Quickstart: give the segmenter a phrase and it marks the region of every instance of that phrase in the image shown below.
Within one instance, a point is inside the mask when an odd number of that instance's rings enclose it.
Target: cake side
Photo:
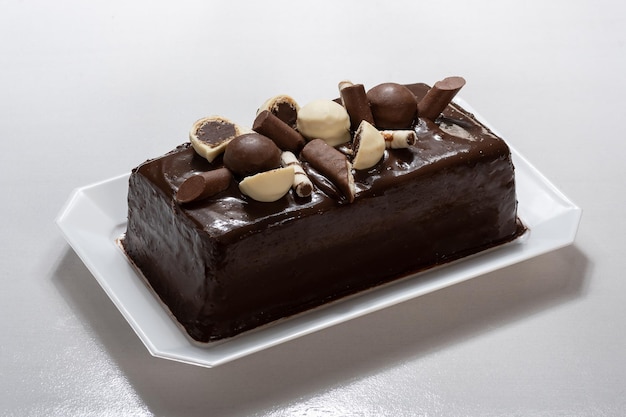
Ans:
[[[379,196],[361,200],[355,205],[338,207],[321,215],[306,216],[290,224],[272,227],[230,246],[223,266],[215,277],[223,289],[223,303],[215,304],[205,311],[205,321],[209,327],[220,326],[220,333],[228,335],[235,329],[246,329],[283,317],[289,316],[336,299],[388,282],[402,276],[449,262],[511,240],[516,236],[517,228],[514,223],[498,223],[503,211],[514,209],[500,202],[502,197],[511,195],[512,191],[506,182],[492,182],[493,173],[510,175],[507,160],[501,159],[478,164],[471,169],[481,172],[468,180],[466,167],[452,167]],[[212,323],[211,316],[222,319]]]
[[[180,323],[193,322],[197,317],[206,297],[207,282],[206,277],[214,274],[214,246],[208,236],[200,232],[186,216],[180,216],[179,210],[171,204],[171,199],[152,183],[134,169],[129,179],[128,212],[127,230],[121,242],[128,257]]]

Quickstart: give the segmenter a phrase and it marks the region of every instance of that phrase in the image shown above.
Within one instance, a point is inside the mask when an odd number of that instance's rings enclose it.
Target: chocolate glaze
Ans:
[[[190,175],[222,166],[220,157],[210,164],[186,144],[159,158],[146,162],[134,170],[130,178],[128,224],[124,245],[127,254],[142,272],[155,291],[194,340],[202,342],[218,340],[427,268],[442,264],[514,239],[524,231],[517,219],[514,172],[507,145],[463,110],[452,104],[443,113],[447,123],[453,122],[467,131],[470,139],[449,135],[430,120],[420,119],[415,127],[418,142],[407,149],[387,150],[382,161],[369,170],[355,172],[356,198],[352,204],[333,197],[332,184],[304,199],[290,193],[274,203],[261,203],[242,196],[234,180],[227,190],[200,202],[180,205],[172,198],[180,184]],[[429,88],[424,84],[413,84],[408,86],[419,100]]]

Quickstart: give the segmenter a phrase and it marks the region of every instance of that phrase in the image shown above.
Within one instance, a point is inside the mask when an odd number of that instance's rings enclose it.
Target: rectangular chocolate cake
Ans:
[[[191,338],[199,342],[216,341],[426,269],[508,242],[525,231],[517,218],[514,170],[507,144],[456,104],[448,104],[452,97],[424,98],[436,90],[424,84],[401,86],[411,93],[410,104],[415,109],[407,122],[387,121],[375,93],[356,92],[362,106],[365,97],[365,116],[356,117],[347,90],[340,100],[332,100],[350,114],[346,136],[334,141],[307,125],[326,122],[315,119],[317,113],[288,100],[279,100],[260,111],[252,131],[220,119],[205,123],[192,134],[192,143],[183,144],[167,154],[143,163],[131,173],[128,196],[128,226],[122,244],[130,259]],[[299,135],[287,146],[274,137],[282,135],[262,126],[267,114],[280,120],[273,125]],[[275,141],[283,158],[276,163],[274,149],[266,153],[258,143],[259,132]],[[246,139],[251,140],[255,161],[239,158]],[[286,177],[291,190],[275,191]],[[214,153],[204,156],[198,138]]]

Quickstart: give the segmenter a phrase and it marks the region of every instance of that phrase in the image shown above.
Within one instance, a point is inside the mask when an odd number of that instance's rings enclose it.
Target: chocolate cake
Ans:
[[[191,143],[182,144],[167,154],[144,163],[132,171],[129,182],[127,231],[122,241],[125,252],[189,336],[198,343],[216,341],[424,270],[509,242],[525,231],[517,218],[514,170],[507,144],[460,107],[449,103],[465,81],[454,76],[430,87],[424,84],[401,85],[388,83],[365,92],[362,84],[340,83],[340,99],[300,107],[292,98],[283,95],[262,105],[251,131],[220,117],[207,118],[192,128]]]

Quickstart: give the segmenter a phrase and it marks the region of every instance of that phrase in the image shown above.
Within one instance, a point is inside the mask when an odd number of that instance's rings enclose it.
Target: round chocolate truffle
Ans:
[[[235,138],[229,143],[225,150],[223,160],[224,164],[230,171],[239,176],[243,177],[280,167],[281,163],[281,151],[273,141],[265,136],[255,133],[246,133]]]
[[[384,83],[370,89],[367,94],[376,127],[380,130],[385,129],[407,129],[411,127],[417,115],[417,100],[413,93],[405,86],[394,83]]]

